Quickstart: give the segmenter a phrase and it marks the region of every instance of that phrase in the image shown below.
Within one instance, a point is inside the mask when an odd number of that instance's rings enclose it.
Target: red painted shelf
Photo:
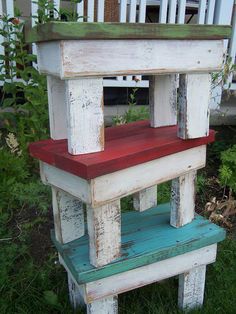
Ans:
[[[183,140],[177,137],[177,126],[155,128],[151,128],[148,121],[140,121],[124,125],[105,129],[105,150],[101,152],[74,156],[69,154],[67,150],[67,140],[45,140],[29,144],[29,149],[31,156],[63,170],[86,179],[90,179],[130,167],[175,153],[199,146],[207,144],[214,141],[215,132],[210,130],[209,136],[201,138],[188,140]]]

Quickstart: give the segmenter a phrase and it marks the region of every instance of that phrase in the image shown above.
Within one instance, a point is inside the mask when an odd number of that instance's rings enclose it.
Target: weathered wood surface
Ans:
[[[177,228],[189,223],[194,219],[195,207],[195,197],[196,171],[193,170],[173,180],[172,181],[171,204],[171,213],[170,224]]]
[[[151,126],[156,128],[157,127],[169,126],[177,124],[177,78],[175,74],[173,75],[169,75],[151,76],[149,82],[149,96],[150,118]]]
[[[152,24],[122,23],[96,23],[58,22],[54,21],[41,25],[36,26],[27,34],[26,39],[29,42],[37,42],[67,39],[147,39],[217,39],[230,38],[231,34],[231,26],[207,25],[192,25],[190,24],[182,25],[151,23]]]
[[[86,301],[91,301],[109,296],[111,295],[123,293],[143,286],[175,276],[179,274],[188,272],[192,268],[206,265],[214,262],[216,258],[216,254],[217,244],[212,245],[187,253],[158,262],[141,267],[122,273],[99,280],[85,284],[85,292],[84,297]]]
[[[48,101],[49,114],[50,128],[50,135],[53,140],[66,139],[67,137],[67,130],[66,105],[65,82],[57,78],[52,76],[48,76],[47,79]]]
[[[170,205],[165,204],[141,213],[134,211],[126,213],[122,215],[122,233],[121,256],[115,261],[100,268],[94,268],[90,263],[88,245],[88,235],[69,243],[62,245],[53,239],[56,246],[63,259],[76,281],[80,284],[97,280],[139,267],[150,264],[205,247],[225,239],[225,231],[221,228],[204,219],[200,216],[196,216],[192,223],[177,229],[169,225]]]
[[[179,82],[179,99],[178,103],[179,107],[178,132],[178,136],[183,139],[191,139],[206,136],[208,136],[209,132],[209,117],[210,111],[209,106],[211,91],[211,75],[207,73],[203,74],[184,74],[180,75]]]
[[[62,79],[66,79],[79,77],[98,76],[103,77],[112,76],[146,74],[150,75],[175,73],[206,72],[218,71],[222,69],[224,49],[223,40],[143,40],[137,40],[81,40],[57,41],[41,43],[37,43],[38,55],[38,62],[40,73],[57,76]]]
[[[184,310],[190,310],[202,306],[204,298],[205,279],[206,269],[206,265],[201,265],[181,274],[179,278],[178,303],[179,307]]]
[[[45,163],[41,163],[41,176],[43,183],[55,186],[67,192],[93,207],[98,207],[105,204],[110,201],[132,194],[144,189],[178,177],[192,170],[196,170],[204,167],[206,158],[206,146],[202,145],[191,149],[164,157],[112,173],[97,177],[88,181],[72,174],[49,165]]]
[[[88,79],[84,78],[83,79],[67,80],[65,84],[66,86],[67,121],[68,145],[68,150],[70,154],[74,155],[90,153],[96,152],[104,150],[104,125],[103,102],[103,84],[101,78],[92,78]]]
[[[78,238],[84,235],[85,230],[84,225],[84,215],[83,204],[80,200],[69,194],[61,190],[52,187],[53,212],[56,236],[57,240],[62,243],[66,243]]]
[[[87,205],[87,220],[89,239],[89,247],[90,263],[96,267],[99,267],[107,264],[116,259],[120,256],[121,242],[121,216],[120,201],[118,200],[96,208],[92,208]]]
[[[114,296],[109,297],[105,298],[98,300],[88,304],[87,307],[87,314],[118,314],[118,297]]]
[[[140,191],[140,192],[135,193],[133,196],[133,205],[135,210],[140,211],[144,211],[148,209],[157,205],[157,185],[150,187]]]
[[[30,144],[29,148],[31,156],[35,157],[47,163],[55,166],[61,169],[86,179],[90,179],[140,164],[195,147],[207,144],[214,141],[214,131],[211,131],[208,137],[184,141],[177,137],[177,130],[176,126],[159,128],[151,128],[148,121],[141,121],[117,127],[113,127],[105,129],[105,152],[75,156],[71,156],[67,151],[67,144],[66,140],[57,141],[47,140]],[[91,119],[87,117],[89,121]]]
[[[73,308],[74,309],[78,309],[76,308],[81,307],[85,306],[85,304],[83,296],[81,294],[79,289],[77,285],[73,280],[70,274],[68,272],[67,274],[68,280],[68,284],[69,296],[70,302]]]

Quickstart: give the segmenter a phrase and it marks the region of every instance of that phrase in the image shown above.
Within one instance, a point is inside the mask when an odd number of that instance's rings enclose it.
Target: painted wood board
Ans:
[[[105,298],[98,300],[88,304],[87,307],[87,314],[118,314],[118,297],[114,296],[109,297]]]
[[[79,239],[63,245],[59,244],[55,239],[54,235],[52,234],[53,241],[67,266],[70,270],[73,276],[79,284],[93,281],[127,271],[132,269],[163,260],[201,248],[219,242],[225,238],[225,231],[219,227],[199,216],[196,216],[192,223],[177,229],[169,225],[170,215],[170,204],[165,204],[144,212],[138,212],[134,211],[126,213],[122,215],[122,233],[121,256],[116,261],[97,269],[92,266],[89,261],[88,237],[85,236]]]
[[[157,206],[157,185],[150,187],[134,194],[133,197],[133,205],[135,210],[140,211],[144,211],[152,207]]]
[[[93,207],[98,207],[105,204],[110,201],[115,200],[128,195],[133,194],[149,187],[171,180],[187,173],[190,171],[200,169],[205,166],[206,158],[206,145],[203,145],[163,157],[128,168],[124,169],[89,180],[84,179],[45,163],[40,162],[41,176],[43,183],[57,187],[80,199],[86,203]]]
[[[103,87],[102,78],[79,78],[75,80],[67,80],[65,84],[66,97],[67,117],[68,150],[69,154],[76,155],[90,153],[104,150],[104,125],[103,102]]]
[[[151,264],[127,271],[126,272],[107,277],[96,281],[84,284],[84,296],[85,302],[90,302],[102,298],[122,293],[159,281],[187,272],[194,268],[215,262],[217,250],[217,243],[209,246],[170,258]]]
[[[40,42],[56,40],[75,39],[141,39],[145,38],[150,39],[217,39],[230,38],[231,32],[231,27],[227,25],[226,26],[212,25],[195,25],[191,24],[183,25],[165,24],[151,23],[147,24],[125,23],[89,23],[63,22],[54,21],[41,25],[35,27],[27,33],[26,40],[29,42]]]
[[[114,260],[120,256],[121,240],[121,215],[120,200],[116,200],[100,207],[94,209],[87,205],[87,223],[89,238],[89,247],[90,263],[96,267],[99,267],[107,264]]]
[[[94,76],[98,77],[147,74],[149,75],[178,73],[207,72],[222,70],[224,50],[224,40],[159,40],[141,39],[123,40],[67,40],[38,43],[37,48],[38,64],[40,72],[44,74],[57,76],[62,79],[73,79],[77,77],[87,77]],[[77,23],[80,25],[84,23]]]
[[[142,121],[121,126],[108,128],[105,131],[105,151],[91,154],[87,154],[75,156],[70,155],[67,151],[67,140],[62,140],[54,141],[50,139],[30,144],[29,148],[31,156],[34,157],[63,170],[86,179],[90,179],[120,170],[159,158],[195,147],[209,143],[214,141],[214,131],[210,131],[209,136],[198,139],[188,140],[183,140],[177,137],[177,130],[176,126],[157,128],[151,128],[148,121]]]

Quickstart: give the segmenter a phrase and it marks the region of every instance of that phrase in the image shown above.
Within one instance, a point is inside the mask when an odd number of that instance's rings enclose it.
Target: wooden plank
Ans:
[[[198,15],[198,24],[204,24],[205,22],[205,17],[207,4],[207,0],[200,0],[199,4]]]
[[[190,40],[195,39],[217,39],[230,38],[231,32],[231,26],[207,25],[195,25],[191,24],[181,25],[150,23],[145,24],[145,1],[143,0],[141,3],[139,18],[139,23],[126,23],[126,11],[125,6],[120,8],[122,9],[121,23],[89,23],[65,22],[59,22],[55,21],[39,25],[32,29],[26,36],[26,40],[29,42],[41,42],[54,40],[85,39],[186,39]],[[178,14],[178,23],[182,22],[182,14],[185,10],[184,6],[180,6]],[[126,2],[125,0],[121,1],[121,5]]]
[[[84,0],[80,1],[79,4],[78,2],[76,6],[77,10],[77,13],[80,18],[79,17],[78,22],[83,22],[84,20]]]
[[[168,0],[161,0],[160,3],[159,18],[159,23],[166,23],[167,19],[167,14]]]
[[[191,171],[173,180],[172,181],[171,205],[171,213],[170,224],[176,228],[181,227],[186,224],[191,222],[194,218],[195,208],[195,191],[196,171]]]
[[[81,77],[96,76],[132,75],[141,74],[158,74],[200,72],[210,72],[222,69],[223,53],[223,40],[133,40],[84,40],[78,41],[74,40],[64,41],[56,41],[38,44],[38,60],[41,73],[49,74],[58,76],[62,79]],[[85,23],[77,23],[80,25]]]
[[[94,22],[94,0],[88,0],[87,3],[87,21],[90,22]]]
[[[187,272],[184,273],[179,276],[179,285],[178,304],[180,308],[186,310],[190,310],[202,306],[204,297],[205,277],[206,269],[206,265],[202,265],[195,268],[191,269]]]
[[[177,4],[177,0],[170,0],[169,3],[169,8],[168,19],[168,23],[170,23],[174,24],[176,20],[176,12]]]
[[[180,24],[184,24],[185,22],[185,18],[186,4],[186,0],[179,0],[178,3],[178,10],[177,23]]]
[[[133,195],[133,203],[134,209],[141,212],[153,207],[157,205],[157,186],[154,186],[147,188]]]
[[[47,76],[48,103],[49,112],[50,130],[50,135],[53,140],[64,139],[68,138],[67,137],[67,131],[66,108],[65,86],[65,82],[53,76]]]
[[[102,206],[95,209],[88,206],[87,209],[87,220],[89,239],[89,247],[90,263],[96,267],[104,266],[120,256],[121,240],[121,222],[120,199]]]
[[[104,22],[104,10],[105,0],[98,0],[97,15],[97,22]]]
[[[53,239],[54,242],[65,263],[70,270],[73,276],[78,284],[94,281],[150,264],[199,249],[221,241],[225,236],[225,231],[221,228],[213,224],[200,216],[196,216],[192,223],[177,229],[169,225],[169,214],[170,204],[163,204],[155,208],[142,212],[133,211],[122,214],[122,234],[121,253],[120,258],[113,262],[98,268],[94,268],[90,263],[88,245],[88,235],[69,243],[62,245]]]
[[[109,297],[105,298],[98,300],[88,304],[87,307],[87,314],[118,314],[118,297],[114,296]]]
[[[146,0],[140,0],[139,5],[139,11],[138,22],[141,23],[145,23],[146,17]]]
[[[84,221],[84,216],[83,203],[78,199],[63,191],[58,189],[52,188],[53,211],[54,219],[55,231],[57,240],[62,243],[66,243],[74,240],[83,236],[85,232]]]
[[[67,145],[66,140],[55,141],[49,140],[45,140],[30,144],[29,149],[32,156],[66,171],[86,179],[90,179],[140,164],[199,146],[207,144],[214,141],[214,136],[215,132],[211,130],[208,137],[184,141],[177,137],[177,126],[157,128],[151,128],[148,121],[141,121],[117,127],[106,128],[105,133],[106,143],[106,147],[105,151],[88,155],[71,156],[67,151]]]
[[[136,1],[138,0],[132,0],[130,1],[129,14],[129,23],[135,23],[136,21],[136,9],[137,3]]]
[[[106,297],[110,295],[123,293],[149,284],[169,278],[188,271],[196,266],[200,267],[200,266],[209,264],[215,262],[217,245],[215,244],[187,253],[183,254],[155,263],[115,275],[92,282],[86,283],[85,294],[85,299],[90,301]]]
[[[176,125],[177,123],[177,78],[175,74],[173,75],[152,76],[150,79],[149,97],[150,115],[151,126],[156,128],[157,127]]]
[[[90,78],[92,79],[81,78],[83,79],[71,80],[66,81],[66,94],[67,116],[68,151],[70,154],[74,155],[90,153],[96,152],[104,150],[104,128],[103,105],[103,87],[101,78]]]
[[[206,19],[206,24],[213,24],[214,15],[215,7],[216,0],[208,0],[207,10]]]
[[[211,91],[211,75],[206,73],[207,74],[186,74],[180,75],[179,82],[179,98],[178,102],[179,106],[178,132],[178,136],[183,139],[188,139],[201,137],[208,136],[209,132],[209,106]]]
[[[196,170],[205,166],[206,150],[205,145],[198,147],[164,157],[135,166],[98,177],[88,181],[79,177],[44,163],[42,163],[41,169],[43,183],[55,186],[67,192],[93,207],[98,207],[108,202],[137,192],[144,189],[178,177],[191,170]]]

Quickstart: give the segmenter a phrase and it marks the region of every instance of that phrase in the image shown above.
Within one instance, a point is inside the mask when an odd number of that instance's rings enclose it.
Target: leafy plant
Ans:
[[[222,163],[220,167],[220,181],[223,186],[227,185],[228,186],[235,192],[236,192],[236,145],[233,145],[232,147],[226,150],[221,153],[221,161]]]

